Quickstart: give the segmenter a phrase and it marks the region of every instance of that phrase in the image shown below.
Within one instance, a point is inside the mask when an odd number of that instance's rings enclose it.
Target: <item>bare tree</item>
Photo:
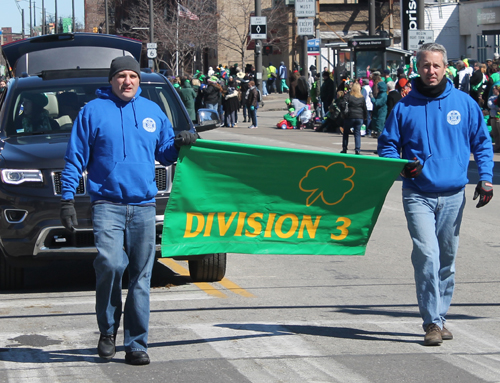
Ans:
[[[218,27],[218,41],[220,45],[236,53],[240,56],[242,66],[247,56],[253,55],[253,51],[247,49],[250,43],[250,17],[255,15],[254,10],[254,0],[234,0],[229,2],[225,2],[219,9],[220,17]],[[288,45],[290,37],[288,31],[289,9],[284,5],[284,1],[274,1],[274,6],[262,10],[262,15],[267,17],[267,40],[263,43],[269,43],[276,46],[281,49]]]
[[[153,5],[154,11],[154,39],[158,46],[157,52],[158,56],[157,61],[163,62],[174,74],[178,68],[180,73],[190,72],[191,63],[196,53],[208,47],[214,47],[216,35],[216,9],[214,0],[184,0],[181,5],[190,12],[180,14],[178,2],[174,0],[155,0]],[[118,33],[128,35],[145,41],[149,41],[149,0],[135,0],[133,6],[129,7],[117,30]],[[119,3],[124,0],[115,0]]]

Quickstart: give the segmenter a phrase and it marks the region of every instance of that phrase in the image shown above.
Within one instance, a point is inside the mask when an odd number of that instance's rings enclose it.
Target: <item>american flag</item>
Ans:
[[[188,18],[191,20],[199,20],[199,17],[193,13],[188,9],[185,7],[179,4],[178,5],[178,16],[181,17]]]

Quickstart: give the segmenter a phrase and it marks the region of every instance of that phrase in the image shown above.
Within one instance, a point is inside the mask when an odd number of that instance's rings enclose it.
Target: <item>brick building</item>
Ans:
[[[1,28],[2,32],[1,39],[3,44],[9,43],[15,41],[22,39],[23,37],[21,33],[13,33],[11,27],[3,27]]]

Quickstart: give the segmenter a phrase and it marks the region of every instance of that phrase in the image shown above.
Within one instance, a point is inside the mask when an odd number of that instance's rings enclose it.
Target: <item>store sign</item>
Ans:
[[[424,6],[424,3],[418,0],[401,0],[401,11],[402,29],[401,27],[403,49],[409,50],[408,43],[408,32],[411,30],[415,30],[424,29],[424,20],[418,20],[419,6]]]
[[[500,7],[494,7],[492,8],[486,8],[478,9],[477,12],[477,25],[492,24],[499,23],[500,21]]]

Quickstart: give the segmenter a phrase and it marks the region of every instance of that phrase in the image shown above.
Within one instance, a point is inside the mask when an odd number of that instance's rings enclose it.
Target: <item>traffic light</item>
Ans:
[[[93,27],[93,33],[98,33],[98,27]]]
[[[272,54],[273,50],[272,46],[270,45],[265,45],[263,48],[263,53],[264,55],[268,55]]]

